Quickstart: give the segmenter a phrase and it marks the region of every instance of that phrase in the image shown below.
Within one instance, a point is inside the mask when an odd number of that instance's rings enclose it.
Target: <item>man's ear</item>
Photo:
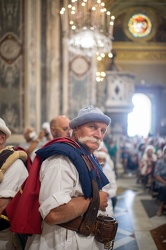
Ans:
[[[56,129],[52,129],[51,132],[52,135],[55,139],[56,135]]]
[[[76,127],[74,128],[73,129],[73,134],[77,131],[77,127]]]
[[[7,139],[6,134],[2,133],[0,133],[0,144],[3,144],[6,140]]]
[[[55,131],[55,130],[53,126],[49,128],[51,129],[50,130],[50,131],[52,135]]]

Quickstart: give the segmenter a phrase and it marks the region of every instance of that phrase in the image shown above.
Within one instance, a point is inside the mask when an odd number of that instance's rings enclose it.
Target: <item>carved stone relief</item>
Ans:
[[[23,119],[23,82],[22,73],[23,69],[22,44],[22,27],[22,18],[21,14],[22,6],[22,0],[11,1],[7,0],[2,0],[0,3],[0,14],[1,18],[0,27],[0,115],[6,122],[10,128],[13,133],[18,133],[21,131]]]
[[[93,64],[93,58],[80,56],[78,55],[74,55],[70,54],[70,61],[69,74],[70,78],[69,87],[69,115],[71,118],[77,115],[79,109],[83,107],[89,106],[91,104],[95,105],[95,100],[93,99],[93,95],[95,90],[94,85],[96,82],[94,84],[93,76],[95,73],[94,67],[92,66]]]
[[[134,93],[134,77],[132,74],[120,72],[108,72],[107,75],[106,99],[105,103],[106,111],[113,112],[123,112],[130,111],[132,106],[132,96]]]

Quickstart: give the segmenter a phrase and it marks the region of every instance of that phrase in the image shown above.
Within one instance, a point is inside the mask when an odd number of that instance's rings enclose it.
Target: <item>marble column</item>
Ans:
[[[106,114],[111,117],[111,132],[115,142],[116,142],[118,148],[117,161],[117,168],[119,168],[118,172],[121,171],[122,165],[121,167],[120,158],[120,140],[122,135],[127,135],[127,124],[128,114],[132,111],[133,107],[132,101],[132,97],[134,93],[134,81],[135,77],[134,75],[127,72],[117,71],[118,70],[114,71],[109,71],[107,72],[106,83],[106,91],[105,112]]]
[[[36,131],[40,129],[40,121],[41,117],[40,106],[41,105],[40,100],[40,69],[41,65],[40,54],[40,28],[41,30],[40,22],[41,14],[40,9],[40,5],[41,1],[39,0],[35,1],[31,0],[26,0],[24,5],[25,19],[25,38],[24,36],[25,41],[24,46],[25,46],[24,59],[24,66],[25,70],[24,74],[25,92],[25,126],[31,125],[31,126],[35,127]]]
[[[46,81],[46,104],[47,120],[49,121],[53,118],[51,117],[58,115],[60,112],[60,83],[60,70],[60,57],[62,56],[60,53],[60,22],[59,11],[60,9],[59,4],[60,6],[60,1],[52,0],[48,0],[50,1],[46,1],[47,5],[47,10],[46,14],[47,18],[46,25],[47,23],[46,30],[46,70],[47,74]]]

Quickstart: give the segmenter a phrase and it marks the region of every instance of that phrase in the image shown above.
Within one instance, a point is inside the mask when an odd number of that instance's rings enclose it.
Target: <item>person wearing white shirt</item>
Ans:
[[[4,213],[5,209],[16,194],[19,190],[22,184],[27,177],[28,176],[28,172],[22,160],[18,158],[10,164],[8,168],[3,168],[4,164],[1,164],[0,165],[1,170],[0,187],[0,250],[14,250],[13,236],[12,232],[10,232],[9,228],[10,224],[6,220],[7,218]],[[8,151],[8,153],[11,153],[10,160],[13,152],[10,146],[6,147],[5,144],[7,139],[11,134],[3,119],[0,118],[0,157],[1,163],[3,163],[4,159],[4,150],[6,155]],[[5,158],[5,163],[7,163],[8,158]],[[27,154],[25,152],[24,154],[26,159]]]

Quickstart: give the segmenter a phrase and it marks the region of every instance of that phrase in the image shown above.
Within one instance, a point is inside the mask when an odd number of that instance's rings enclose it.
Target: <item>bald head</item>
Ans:
[[[60,115],[55,117],[50,121],[50,130],[53,137],[53,138],[64,137],[70,137],[70,132],[69,134],[70,130],[69,123],[70,122],[69,118],[64,115]]]

